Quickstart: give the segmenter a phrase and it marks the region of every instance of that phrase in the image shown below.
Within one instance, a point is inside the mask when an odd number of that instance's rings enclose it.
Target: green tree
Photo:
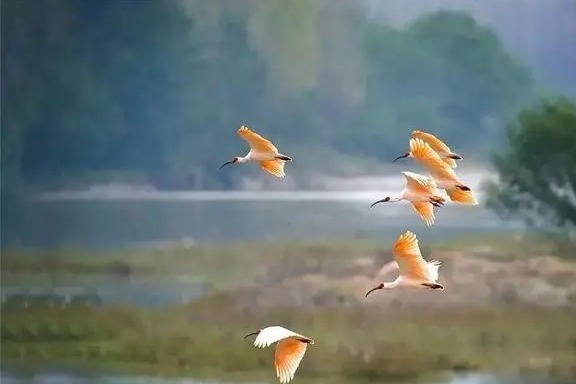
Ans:
[[[488,27],[480,25],[471,15],[462,12],[446,11],[439,11],[417,20],[408,31],[430,59],[421,61],[421,65],[435,67],[434,77],[437,86],[432,88],[435,95],[441,98],[442,102],[440,109],[444,118],[450,121],[444,135],[465,139],[454,143],[463,146],[471,142],[475,148],[480,140],[487,137],[497,138],[503,130],[491,131],[492,127],[503,127],[532,99],[534,86],[531,71],[506,50],[495,32]],[[466,135],[457,134],[463,129],[468,131]],[[484,141],[492,144],[494,140]],[[497,124],[489,123],[496,120]]]
[[[521,112],[516,122],[508,131],[508,148],[494,157],[494,164],[498,172],[499,181],[488,184],[488,207],[503,217],[520,219],[530,226],[548,232],[567,234],[576,229],[576,103],[566,98],[546,99],[537,109]]]
[[[479,145],[492,144],[502,131],[492,129],[503,127],[533,95],[533,83],[530,71],[507,52],[493,31],[480,25],[468,13],[441,11],[425,15],[401,31],[379,23],[368,24],[365,31],[364,48],[367,87],[365,104],[357,113],[353,124],[359,128],[352,137],[345,135],[340,140],[341,148],[361,150],[382,160],[388,161],[389,154],[405,143],[406,131],[417,127],[437,133],[446,138],[456,147],[478,150]]]

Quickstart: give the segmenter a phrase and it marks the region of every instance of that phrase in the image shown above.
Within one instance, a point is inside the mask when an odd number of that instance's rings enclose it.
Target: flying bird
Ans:
[[[375,290],[384,289],[393,289],[397,287],[438,290],[444,290],[444,286],[437,282],[438,278],[438,270],[441,264],[438,260],[425,261],[421,254],[416,235],[409,231],[405,231],[396,241],[393,248],[393,252],[396,266],[399,270],[399,275],[394,281],[381,283],[366,293],[365,297]]]
[[[297,369],[305,353],[308,344],[314,344],[313,340],[305,336],[298,334],[280,326],[271,326],[243,336],[246,338],[253,335],[257,335],[254,344],[255,347],[262,348],[267,347],[276,342],[277,342],[274,358],[274,363],[277,377],[281,383],[287,383],[292,380]]]
[[[444,189],[452,201],[463,204],[470,205],[474,205],[478,204],[471,189],[458,177],[453,169],[441,159],[439,155],[425,142],[417,137],[410,140],[410,148],[409,157],[411,157],[420,164],[425,167],[435,181],[439,189]]]
[[[456,160],[462,160],[463,158],[461,155],[454,152],[442,141],[433,135],[429,133],[417,130],[414,130],[411,134],[411,138],[419,138],[425,142],[439,155],[442,160],[452,168],[456,168],[457,166]],[[406,152],[406,153],[396,158],[394,162],[402,158],[410,157],[410,152]]]
[[[406,185],[399,195],[392,197],[386,197],[373,203],[370,207],[383,202],[397,202],[403,200],[407,200],[412,204],[413,208],[427,226],[433,226],[435,219],[434,210],[433,206],[440,207],[445,204],[445,199],[439,195],[434,181],[427,177],[411,172],[402,172],[406,180]]]
[[[243,157],[235,157],[218,168],[221,169],[228,164],[243,163],[250,161],[255,161],[259,162],[262,169],[275,176],[281,178],[285,177],[284,167],[284,163],[293,160],[289,157],[278,152],[278,150],[274,144],[248,128],[247,126],[242,125],[237,132],[239,136],[247,142],[250,148],[248,154]]]

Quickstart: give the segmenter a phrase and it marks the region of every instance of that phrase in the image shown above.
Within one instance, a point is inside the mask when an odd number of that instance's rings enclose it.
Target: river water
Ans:
[[[215,380],[196,379],[192,378],[172,379],[153,377],[133,376],[121,376],[98,373],[83,374],[61,371],[48,371],[25,374],[19,374],[4,371],[0,373],[1,384],[248,384],[248,382],[240,383],[227,382]],[[567,384],[574,382],[566,381],[547,379],[532,375],[523,376],[515,374],[474,374],[457,374],[452,377],[442,381],[434,381],[427,384]],[[313,380],[295,377],[294,383],[307,384],[360,384],[355,382],[339,381],[335,382],[332,378],[324,380],[319,378]],[[275,378],[271,377],[268,383],[276,383]],[[381,382],[391,384],[398,384],[389,382]]]
[[[396,237],[399,231],[411,229],[424,241],[449,239],[454,236],[519,230],[518,225],[503,222],[482,206],[463,206],[449,203],[438,211],[435,226],[427,228],[407,202],[385,203],[369,208],[370,204],[376,200],[397,194],[404,185],[403,175],[382,176],[372,183],[359,184],[355,191],[310,191],[288,192],[272,191],[199,192],[195,191],[167,192],[113,188],[101,188],[85,191],[68,191],[46,194],[20,205],[21,209],[11,209],[7,218],[3,218],[5,236],[3,246],[106,248],[133,247],[154,247],[177,241],[186,243],[205,242],[219,243],[241,241],[260,241],[369,238],[387,241]],[[484,199],[479,186],[487,172],[477,172],[464,175],[469,185],[473,188],[481,203]]]
[[[501,222],[494,213],[481,206],[461,206],[449,203],[438,211],[435,226],[428,228],[417,216],[408,202],[381,204],[370,209],[371,202],[383,197],[396,194],[404,182],[403,175],[390,175],[378,179],[370,185],[378,184],[378,190],[274,192],[266,191],[207,192],[163,192],[116,188],[101,188],[85,191],[67,191],[42,195],[25,203],[5,220],[3,230],[8,232],[6,247],[38,247],[43,248],[62,247],[92,249],[114,249],[132,247],[162,247],[176,242],[186,246],[199,243],[221,243],[241,241],[288,241],[330,239],[342,240],[360,238],[389,242],[407,229],[414,231],[422,242],[443,241],[462,235],[499,233],[506,231],[513,233],[522,229],[518,224]],[[15,279],[7,276],[2,283],[2,298],[15,294],[51,293],[68,297],[79,293],[98,295],[106,304],[127,303],[145,306],[158,306],[186,302],[202,294],[204,289],[197,281],[190,281],[174,276],[168,281],[152,281],[105,276],[83,276],[79,279],[38,276]],[[481,203],[484,198],[478,185],[484,177],[483,173],[465,175]]]

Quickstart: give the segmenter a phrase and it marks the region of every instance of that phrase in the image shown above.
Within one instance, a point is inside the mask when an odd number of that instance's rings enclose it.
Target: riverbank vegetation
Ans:
[[[228,378],[266,378],[272,375],[272,350],[256,350],[242,335],[264,326],[280,324],[314,338],[316,342],[304,359],[299,375],[311,377],[331,377],[355,380],[405,380],[463,370],[533,370],[553,375],[576,375],[576,328],[572,326],[576,313],[576,263],[553,256],[554,245],[537,237],[492,236],[488,238],[463,238],[443,244],[421,244],[424,256],[439,258],[443,264],[439,278],[447,288],[439,295],[434,292],[385,292],[364,298],[364,294],[378,280],[387,278],[378,272],[392,257],[389,244],[355,241],[346,242],[286,243],[177,246],[159,249],[94,252],[67,250],[2,252],[2,285],[14,280],[28,281],[36,275],[83,278],[96,274],[174,281],[183,276],[212,284],[205,296],[189,303],[160,309],[135,308],[129,305],[104,306],[79,300],[54,302],[50,305],[16,305],[13,299],[3,303],[1,332],[2,361],[32,366],[51,363],[78,365],[114,371],[169,376],[198,376]]]
[[[21,248],[3,250],[0,262],[2,276],[7,277],[23,274],[65,275],[70,274],[98,274],[124,276],[162,277],[178,275],[197,276],[209,276],[213,285],[226,288],[254,281],[264,268],[272,264],[287,263],[304,266],[314,264],[320,274],[352,260],[370,258],[381,264],[392,260],[391,243],[357,240],[337,241],[249,243],[188,245],[175,243],[172,247],[94,251],[70,248],[41,249]],[[556,243],[549,238],[535,235],[517,235],[504,234],[485,236],[462,236],[449,241],[433,243],[420,242],[424,253],[435,253],[458,252],[485,259],[498,260],[516,260],[541,255],[552,255],[562,257]],[[221,268],[225,262],[228,268]]]
[[[515,123],[508,128],[507,148],[494,156],[494,165],[500,181],[487,184],[488,200],[486,205],[502,217],[521,219],[524,223],[545,233],[552,233],[565,238],[565,242],[573,249],[576,232],[576,174],[574,170],[574,164],[576,160],[576,100],[564,98],[546,100],[537,108],[520,113]]]
[[[265,374],[272,376],[272,351],[253,348],[251,341],[242,339],[243,335],[266,325],[281,324],[314,338],[317,343],[310,348],[299,372],[301,376],[331,375],[353,379],[409,379],[451,371],[474,370],[534,370],[553,375],[576,375],[573,364],[576,359],[576,330],[573,326],[575,310],[549,310],[530,308],[454,309],[446,311],[422,310],[376,310],[361,306],[305,311],[274,309],[238,312],[228,302],[234,299],[234,294],[217,294],[190,305],[158,310],[127,308],[99,308],[81,307],[2,310],[2,361],[18,362],[28,365],[58,363],[137,373],[172,376],[240,377],[244,379]]]

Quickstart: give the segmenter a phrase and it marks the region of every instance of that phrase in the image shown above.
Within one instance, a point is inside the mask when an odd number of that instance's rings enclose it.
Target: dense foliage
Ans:
[[[2,5],[2,140],[3,188],[24,185],[43,189],[120,176],[125,180],[136,178],[164,188],[233,188],[235,172],[214,172],[221,161],[246,150],[234,133],[237,126],[245,123],[277,140],[288,154],[319,153],[324,150],[388,161],[405,143],[407,131],[418,126],[446,137],[457,147],[480,151],[500,135],[498,129],[533,94],[530,73],[504,50],[495,34],[464,13],[440,12],[423,17],[405,29],[394,29],[378,21],[368,21],[364,10],[355,2],[310,1],[294,0],[288,8],[283,2],[173,1],[113,2],[62,0],[23,1],[5,0]],[[311,168],[322,166],[312,161]]]
[[[494,158],[494,162],[500,178],[499,183],[490,185],[490,195],[489,206],[502,215],[521,219],[530,226],[552,232],[570,234],[576,227],[576,103],[568,99],[561,98],[544,101],[539,108],[522,112],[517,121],[508,131],[508,148]]]

